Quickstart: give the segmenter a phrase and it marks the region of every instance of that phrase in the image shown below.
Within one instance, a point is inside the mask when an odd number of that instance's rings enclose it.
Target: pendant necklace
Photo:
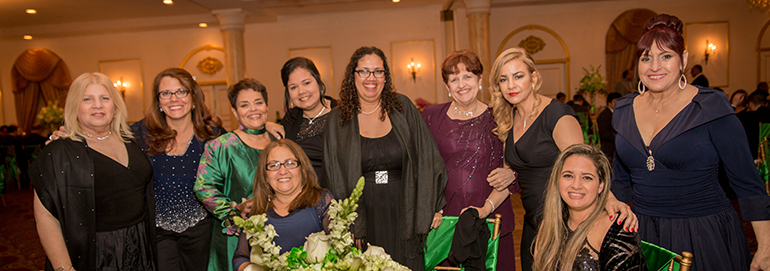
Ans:
[[[653,171],[655,168],[655,161],[650,148],[648,147],[647,146],[648,154],[649,154],[647,158],[646,164],[648,171]]]
[[[324,106],[323,106],[321,111],[314,117],[313,118],[309,118],[310,120],[309,119],[309,124],[313,124],[314,120],[315,120],[324,112],[326,107]]]
[[[379,108],[381,103],[377,103],[379,104],[375,107],[375,109],[369,112],[364,112],[363,110],[359,109],[361,114],[368,115],[370,115],[376,112]]]
[[[473,116],[475,111],[478,109],[478,103],[477,101],[476,105],[473,110],[467,111],[459,110],[457,106],[454,106],[454,110],[456,113],[457,114],[461,116]]]
[[[90,138],[94,138],[98,140],[98,141],[102,141],[106,139],[111,135],[111,131],[108,131],[110,132],[106,135],[102,137],[94,137],[93,135],[86,133],[86,135]]]

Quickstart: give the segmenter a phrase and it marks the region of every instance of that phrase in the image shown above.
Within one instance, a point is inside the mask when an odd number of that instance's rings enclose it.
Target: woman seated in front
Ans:
[[[641,242],[636,232],[623,231],[620,221],[613,221],[608,218],[609,214],[603,209],[596,206],[605,206],[610,190],[611,170],[607,157],[594,147],[583,144],[575,144],[564,150],[558,157],[554,165],[546,190],[542,224],[536,239],[534,250],[534,270],[647,270],[641,250]]]
[[[308,157],[296,143],[286,138],[269,143],[260,156],[254,184],[251,215],[267,213],[267,224],[272,224],[278,235],[273,239],[276,244],[281,247],[281,253],[289,251],[294,247],[304,246],[305,238],[312,233],[324,231],[328,234],[329,217],[327,213],[329,205],[334,197],[330,191],[323,189],[318,185],[317,176]],[[245,234],[240,234],[237,249],[233,258],[233,268],[241,271],[248,267],[251,247]]]

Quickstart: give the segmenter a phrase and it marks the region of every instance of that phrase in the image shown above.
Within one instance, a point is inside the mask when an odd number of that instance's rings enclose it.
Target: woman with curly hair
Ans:
[[[354,52],[346,69],[340,92],[340,105],[329,113],[324,140],[324,157],[323,161],[326,183],[321,183],[321,187],[327,187],[336,195],[347,195],[351,193],[359,176],[365,176],[366,184],[358,210],[359,215],[352,229],[358,246],[369,244],[383,247],[396,261],[414,270],[424,270],[423,251],[424,240],[430,229],[439,226],[441,219],[440,211],[445,205],[443,194],[447,180],[445,165],[431,134],[417,109],[407,97],[396,93],[384,53],[376,47],[362,47]]]

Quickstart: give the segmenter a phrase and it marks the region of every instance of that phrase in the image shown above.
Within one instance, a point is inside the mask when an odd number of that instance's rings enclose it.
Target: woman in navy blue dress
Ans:
[[[750,270],[770,270],[770,220],[770,201],[753,163],[742,127],[724,93],[710,89],[688,85],[683,72],[687,66],[688,53],[684,48],[681,20],[673,16],[662,14],[650,19],[645,27],[645,33],[637,45],[638,67],[640,81],[638,92],[624,97],[617,101],[612,124],[617,131],[616,142],[617,151],[613,166],[615,174],[612,190],[617,199],[626,202],[633,201],[633,209],[639,220],[639,232],[642,239],[676,252],[689,251],[694,254],[692,270]],[[752,263],[741,222],[718,182],[720,167],[724,170],[739,198],[744,221],[751,221],[759,242],[759,248]]]

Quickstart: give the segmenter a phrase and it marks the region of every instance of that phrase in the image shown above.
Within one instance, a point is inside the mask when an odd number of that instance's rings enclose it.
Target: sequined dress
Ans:
[[[466,120],[456,120],[448,117],[447,112],[451,110],[450,103],[427,106],[423,112],[423,117],[433,136],[446,165],[448,174],[447,186],[444,193],[447,204],[443,210],[446,216],[459,216],[462,209],[471,206],[484,206],[486,200],[493,189],[485,179],[492,170],[503,166],[503,146],[499,139],[492,133],[492,129],[496,127],[491,109],[481,111],[476,117]],[[496,211],[489,215],[502,214],[502,221],[500,234],[502,238],[500,242],[499,255],[515,255],[515,249],[512,236],[509,234],[514,230],[515,222],[511,201],[507,199],[501,203],[495,203],[497,207]],[[498,260],[497,270],[515,270],[515,258],[502,256]],[[511,193],[518,193],[519,185],[517,181],[508,188]]]
[[[572,271],[611,271],[615,270],[620,271],[640,271],[647,270],[646,264],[641,249],[641,240],[638,235],[639,234],[622,231],[623,224],[613,223],[602,241],[600,252],[598,251],[585,239],[583,247],[577,255],[573,264]],[[568,238],[575,233],[568,228],[569,232]]]

